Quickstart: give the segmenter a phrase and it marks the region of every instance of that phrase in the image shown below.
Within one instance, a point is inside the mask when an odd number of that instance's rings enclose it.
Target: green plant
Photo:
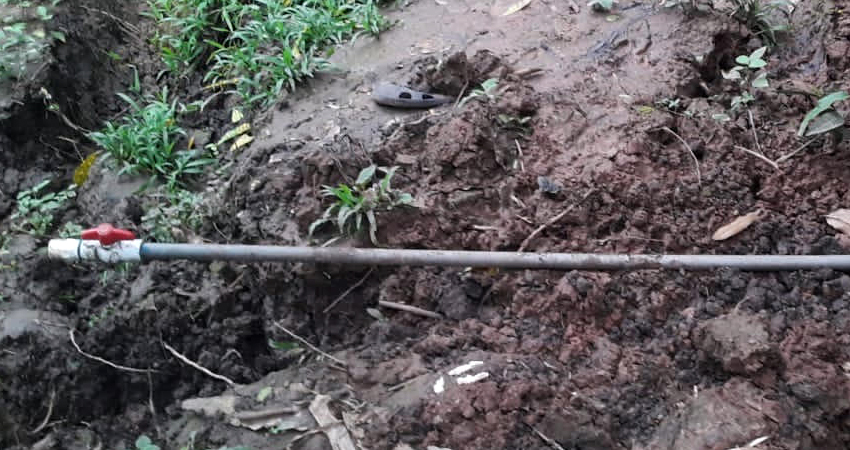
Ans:
[[[324,56],[327,47],[363,33],[378,34],[389,26],[378,10],[374,0],[148,0],[152,17],[160,24],[160,31],[155,40],[162,52],[164,61],[172,71],[184,71],[201,64],[212,63],[203,80],[217,86],[235,85],[238,93],[250,103],[272,104],[284,89],[292,90],[299,81],[312,76],[315,71],[327,67],[328,63]]]
[[[61,238],[79,238],[83,230],[83,227],[76,223],[66,222],[60,228],[57,235]]]
[[[461,107],[466,104],[469,100],[482,97],[487,99],[487,101],[492,102],[496,100],[496,90],[499,80],[495,78],[491,78],[484,81],[479,88],[472,90],[469,95],[461,100],[459,107]]]
[[[761,70],[767,65],[764,55],[767,50],[766,46],[757,49],[749,55],[739,55],[735,60],[737,65],[727,72],[722,72],[722,75],[725,79],[737,82],[743,90],[739,95],[733,97],[731,104],[733,111],[742,105],[746,105],[755,100],[754,95],[749,91],[750,87],[756,89],[762,89],[767,88],[769,84],[766,71]]]
[[[776,46],[778,39],[778,34],[789,29],[788,25],[778,23],[778,14],[784,15],[787,22],[795,6],[790,0],[775,0],[771,1],[755,0],[732,0],[733,9],[730,15],[749,29],[765,43],[771,47]]]
[[[322,217],[311,224],[309,228],[310,237],[318,227],[326,223],[335,221],[341,235],[349,231],[359,231],[365,218],[369,225],[369,235],[373,244],[378,245],[376,236],[377,226],[375,211],[382,210],[390,210],[398,206],[409,205],[413,202],[413,197],[407,193],[394,191],[391,186],[391,180],[398,167],[392,167],[386,168],[373,165],[361,170],[353,186],[341,184],[336,187],[323,186],[322,193],[324,197],[331,197],[335,199],[334,203],[326,209]],[[377,171],[383,172],[384,176],[380,179],[374,178]]]
[[[48,178],[32,188],[18,193],[16,210],[11,217],[13,221],[13,229],[39,236],[45,236],[54,222],[54,215],[57,210],[65,206],[66,202],[76,196],[74,184],[59,192],[41,193],[52,181]]]
[[[89,133],[89,137],[106,151],[109,156],[123,165],[119,173],[142,174],[150,174],[153,180],[164,180],[169,190],[174,191],[182,186],[185,177],[203,172],[205,166],[215,163],[217,159],[205,157],[200,150],[176,150],[178,139],[187,133],[177,123],[178,105],[183,109],[186,108],[175,99],[168,103],[168,88],[164,88],[158,96],[146,98],[148,102],[144,107],[125,94],[117,94],[131,106],[131,112],[121,120],[119,125],[108,121],[102,131]]]
[[[529,123],[532,118],[531,116],[521,117],[511,116],[503,114],[497,115],[497,120],[502,128],[510,130],[514,130],[524,134],[530,132],[530,128]]]
[[[115,309],[112,305],[105,305],[99,312],[90,314],[86,323],[89,329],[94,328],[98,323],[107,318],[113,313]],[[105,287],[108,283],[108,279],[104,281],[104,276],[102,273],[101,278],[101,285]]]
[[[0,29],[0,78],[18,79],[27,71],[29,65],[41,58],[54,41],[64,42],[66,36],[58,31],[46,32],[43,23],[52,19],[52,7],[59,3],[59,0],[52,0],[50,6],[38,5],[31,1],[13,0],[0,0],[0,5],[7,5],[18,6],[22,8],[31,8],[35,5],[36,20],[30,20],[25,17],[17,17],[13,16],[2,19],[4,24]]]
[[[146,211],[142,218],[141,228],[149,237],[159,242],[173,242],[181,240],[184,230],[192,232],[197,231],[203,223],[205,212],[200,206],[202,195],[184,190],[178,190],[164,193],[165,202],[159,201]]]
[[[613,7],[615,0],[591,0],[587,5],[591,7],[594,11],[601,12],[606,12],[610,11]]]
[[[835,91],[819,99],[816,106],[804,116],[797,133],[798,136],[810,136],[827,132],[844,126],[844,118],[833,109],[833,104],[849,99],[850,95],[843,91]]]
[[[153,444],[153,443],[149,437],[145,435],[141,435],[135,442],[135,446],[136,450],[160,450],[159,446]]]

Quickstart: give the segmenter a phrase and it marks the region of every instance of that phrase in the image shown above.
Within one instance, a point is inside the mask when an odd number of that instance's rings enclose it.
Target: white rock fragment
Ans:
[[[481,372],[476,374],[460,377],[456,379],[458,385],[468,384],[480,381],[489,377],[489,372]]]
[[[445,381],[443,377],[441,376],[435,383],[433,387],[433,391],[437,394],[441,394],[445,389]]]
[[[484,363],[481,361],[471,361],[467,363],[457,367],[448,372],[448,375],[452,376],[456,376],[468,371],[477,366]]]

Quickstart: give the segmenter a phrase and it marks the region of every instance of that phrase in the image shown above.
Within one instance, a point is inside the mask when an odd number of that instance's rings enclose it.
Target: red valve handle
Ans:
[[[98,240],[102,245],[107,246],[123,240],[132,240],[136,238],[135,234],[132,231],[115,228],[110,224],[104,223],[95,228],[84,230],[81,234],[81,239],[86,240]]]

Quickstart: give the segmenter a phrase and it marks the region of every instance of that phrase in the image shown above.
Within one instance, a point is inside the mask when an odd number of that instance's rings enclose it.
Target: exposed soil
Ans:
[[[254,448],[332,449],[324,433],[300,435],[319,426],[305,408],[328,394],[333,411],[363,448],[542,449],[729,449],[766,436],[762,449],[850,449],[850,274],[831,270],[755,273],[732,270],[597,272],[462,270],[413,267],[377,268],[300,264],[150,263],[120,273],[94,264],[70,266],[45,259],[45,240],[14,234],[0,263],[0,448],[128,448],[143,433],[165,448],[181,448],[193,435],[198,448],[244,445]],[[573,210],[528,243],[527,251],[744,254],[838,254],[850,252],[850,240],[826,225],[823,215],[850,204],[850,148],[830,136],[816,140],[776,169],[735,146],[759,150],[772,161],[800,147],[795,130],[814,100],[788,91],[803,86],[846,91],[850,68],[850,2],[801,2],[792,19],[797,30],[767,57],[773,89],[761,92],[749,110],[728,122],[715,121],[734,94],[719,72],[763,44],[721,13],[691,15],[646,4],[621,4],[615,23],[583,6],[575,13],[566,2],[537,1],[507,18],[498,16],[511,2],[458,1],[444,5],[422,0],[386,12],[402,22],[377,40],[363,39],[339,49],[332,60],[345,71],[323,74],[270,110],[255,114],[258,139],[248,149],[224,157],[234,162],[230,173],[206,180],[207,206],[212,212],[197,238],[213,242],[313,245],[333,236],[330,227],[311,242],[306,229],[323,211],[318,187],[352,179],[369,162],[400,167],[393,185],[416,196],[416,206],[378,215],[380,243],[395,248],[516,250],[537,227],[570,206]],[[20,88],[35,92],[44,84],[74,123],[89,129],[121,110],[113,95],[126,87],[131,71],[102,53],[106,48],[137,64],[151,86],[158,68],[154,51],[115,22],[150,31],[132,2],[87,1],[67,5],[55,22],[69,35],[38,82]],[[0,217],[9,215],[15,195],[50,173],[67,175],[74,165],[72,145],[42,138],[66,134],[89,146],[30,93],[0,126]],[[108,221],[133,230],[141,226],[133,191],[100,166],[63,219],[92,224]],[[451,95],[465,94],[491,76],[501,79],[496,97],[414,114],[376,106],[368,96],[372,80],[383,79]],[[232,417],[284,407],[288,425],[275,433],[233,425]],[[727,241],[712,241],[712,232],[736,217],[760,209],[765,212],[751,227]],[[223,98],[191,126],[221,135],[232,99]],[[303,347],[280,351],[268,343],[292,340],[276,322],[347,364],[347,370]],[[405,303],[442,314],[440,321],[382,308],[382,320],[366,312],[381,300]],[[487,372],[487,378],[463,385],[448,371],[473,360],[483,363],[464,375]],[[232,379],[234,387],[180,362],[164,343],[213,372]],[[531,117],[525,129],[504,125],[499,117]],[[369,236],[355,236],[332,245],[369,246]],[[328,313],[323,310],[366,275],[365,280]],[[84,356],[84,352],[125,367],[124,371]],[[660,99],[680,99],[675,109],[657,106]],[[676,138],[665,127],[687,142],[699,164]]]

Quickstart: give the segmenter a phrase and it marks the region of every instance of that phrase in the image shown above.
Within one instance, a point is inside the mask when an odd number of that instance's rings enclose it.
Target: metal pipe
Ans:
[[[253,245],[180,244],[142,243],[140,251],[141,261],[168,260],[262,262],[284,262],[291,261],[338,264],[465,267],[518,269],[584,270],[684,269],[689,270],[707,270],[726,267],[750,271],[779,271],[829,268],[837,270],[850,270],[850,255],[691,255],[543,253],[388,249],[330,248]]]

